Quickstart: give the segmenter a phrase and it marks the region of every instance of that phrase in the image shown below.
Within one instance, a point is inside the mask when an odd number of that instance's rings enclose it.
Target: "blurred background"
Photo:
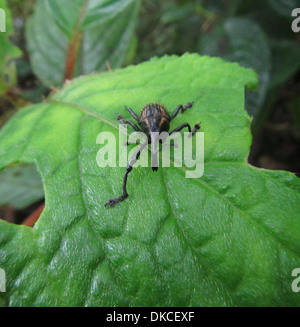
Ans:
[[[300,32],[293,31],[292,23],[297,17],[292,16],[293,8],[300,8],[300,0],[110,0],[26,0],[0,0],[0,6],[5,12],[6,33],[0,33],[0,129],[14,113],[29,104],[41,102],[51,92],[57,91],[67,79],[97,71],[105,71],[145,61],[154,56],[162,56],[166,54],[182,54],[186,52],[196,52],[202,55],[217,56],[255,70],[258,74],[260,83],[256,92],[246,91],[245,106],[252,119],[253,142],[248,160],[250,164],[261,168],[287,170],[300,177]],[[44,196],[43,187],[38,173],[33,166],[15,165],[0,172],[0,217],[11,222],[32,226],[42,211],[44,204]]]

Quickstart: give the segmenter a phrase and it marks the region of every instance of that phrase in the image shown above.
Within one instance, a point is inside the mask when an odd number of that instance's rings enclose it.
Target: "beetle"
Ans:
[[[193,103],[191,102],[186,103],[184,106],[180,104],[170,116],[167,109],[162,103],[152,102],[144,105],[138,117],[132,109],[125,105],[125,107],[137,122],[139,127],[133,122],[129,120],[124,121],[123,116],[118,114],[117,119],[121,124],[128,124],[136,131],[145,133],[147,137],[147,141],[143,143],[129,161],[126,170],[123,181],[123,194],[117,198],[108,200],[105,206],[113,207],[114,206],[125,199],[129,196],[126,188],[128,175],[132,170],[133,165],[138,159],[142,150],[149,144],[157,142],[156,139],[159,133],[165,132],[169,132],[170,122],[176,117],[180,110],[183,112],[192,107]],[[186,127],[188,129],[192,137],[200,128],[201,121],[199,124],[195,124],[193,130],[191,127],[186,121],[168,134],[170,135],[180,131]],[[157,166],[152,166],[152,171],[157,171]]]

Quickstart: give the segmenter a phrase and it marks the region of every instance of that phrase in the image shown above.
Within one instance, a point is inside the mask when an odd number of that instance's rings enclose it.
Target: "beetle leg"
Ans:
[[[187,127],[189,131],[190,132],[191,132],[191,128],[189,124],[187,122],[182,124],[176,128],[171,132],[169,133],[170,135],[177,132],[181,131],[183,128]]]
[[[140,144],[140,142],[138,139],[136,143],[134,142],[127,142],[126,141],[125,146],[132,145],[136,145]]]
[[[138,159],[142,150],[147,146],[148,142],[144,142],[141,146],[130,159],[124,176],[123,183],[123,194],[117,198],[108,200],[105,206],[109,206],[112,207],[116,205],[117,203],[122,201],[128,197],[130,195],[128,195],[126,187],[127,183],[127,179],[128,175],[132,170],[134,164]]]
[[[124,107],[129,111],[129,112],[133,118],[137,121],[139,121],[139,119],[132,109],[127,106]]]
[[[193,130],[192,130],[190,126],[187,122],[185,123],[184,123],[176,128],[171,132],[168,134],[170,135],[177,132],[181,131],[183,128],[187,127],[192,137],[196,132],[196,131],[200,129],[200,124],[202,123],[196,124],[195,123]]]
[[[180,104],[175,110],[172,114],[170,118],[170,120],[173,120],[177,115],[180,110],[181,110],[182,113],[187,110],[187,109],[192,107],[193,103],[194,102],[189,102],[187,103],[183,106]]]
[[[199,123],[194,125],[194,127],[192,131],[192,135],[191,133],[190,137],[194,135],[199,129],[200,131],[201,126],[201,122],[199,122]]]
[[[122,115],[118,115],[117,118],[118,121],[122,124],[129,124],[135,131],[140,132],[142,131],[131,121],[125,121],[124,122],[123,117]]]

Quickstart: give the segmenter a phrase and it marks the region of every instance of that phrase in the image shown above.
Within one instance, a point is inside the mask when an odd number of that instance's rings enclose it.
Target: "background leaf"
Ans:
[[[11,14],[6,4],[5,0],[0,0],[0,8],[5,11],[5,26],[6,32],[0,32],[0,94],[2,94],[11,84],[15,82],[16,74],[14,63],[9,61],[12,59],[20,56],[21,52],[19,49],[10,42],[9,38],[13,32],[13,25],[12,21]]]
[[[44,194],[43,188],[40,176],[36,170],[35,166],[29,165],[15,165],[4,170],[0,172],[0,205],[10,204],[16,208],[23,208],[43,198]]]
[[[272,63],[273,63],[272,67],[270,83],[270,88],[281,84],[285,81],[296,71],[300,68],[300,62],[298,59],[300,55],[300,46],[295,42],[287,40],[271,40],[270,43],[272,50]]]
[[[300,304],[300,294],[291,292],[291,271],[299,265],[300,241],[299,215],[300,209],[300,181],[288,172],[262,170],[249,166],[246,161],[251,141],[249,117],[244,109],[244,85],[254,88],[258,82],[254,71],[217,59],[195,55],[165,57],[110,73],[96,74],[75,80],[46,102],[24,108],[5,125],[0,134],[0,169],[14,162],[35,163],[42,178],[45,191],[45,209],[33,229],[0,221],[0,266],[7,271],[7,293],[1,295],[6,304],[13,306],[37,305],[108,306],[259,306],[269,305],[295,306]],[[202,130],[205,134],[205,174],[199,179],[185,179],[186,167],[161,168],[154,174],[150,168],[137,167],[130,175],[128,189],[130,198],[109,210],[102,205],[110,198],[119,195],[125,168],[99,168],[96,163],[96,155],[100,147],[96,143],[98,132],[109,131],[118,136],[117,113],[123,113],[125,104],[138,111],[146,102],[155,101],[164,103],[171,111],[180,103],[194,100],[194,106],[171,123],[173,127],[186,121],[193,124],[202,120]]]
[[[245,67],[254,69],[258,73],[259,79],[259,87],[256,93],[247,91],[246,96],[246,109],[251,116],[257,117],[257,112],[264,103],[270,80],[271,64],[271,53],[267,38],[263,30],[253,21],[247,18],[229,18],[220,27],[215,29],[213,33],[206,34],[201,40],[201,53],[203,54],[219,56],[220,55],[225,59],[238,63]],[[260,60],[256,59],[260,56]]]
[[[299,0],[287,0],[289,1],[282,0],[278,0],[274,1],[270,0],[267,0],[270,7],[274,10],[280,15],[285,16],[283,17],[290,18],[291,16],[292,10],[295,8],[299,8],[300,4]]]
[[[94,71],[106,70],[106,60],[112,68],[120,67],[124,62],[133,44],[135,27],[140,1],[130,0],[123,1],[119,0],[101,2],[90,0],[67,0],[63,2],[56,0],[41,0],[36,3],[35,13],[27,23],[27,39],[29,51],[34,72],[46,85],[61,85],[65,78],[69,79],[75,76],[88,74]]]

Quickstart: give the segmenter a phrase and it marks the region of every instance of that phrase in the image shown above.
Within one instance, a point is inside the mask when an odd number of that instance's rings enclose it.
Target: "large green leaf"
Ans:
[[[45,209],[33,229],[0,221],[0,267],[7,271],[7,293],[2,293],[5,303],[13,306],[36,305],[111,306],[163,306],[300,305],[300,296],[291,289],[291,271],[300,265],[300,230],[299,223],[300,201],[300,181],[292,173],[258,169],[248,165],[246,160],[251,142],[250,120],[244,108],[244,85],[255,88],[257,81],[254,71],[217,58],[201,57],[195,54],[191,55],[165,57],[110,73],[95,74],[75,80],[46,102],[24,108],[5,125],[0,135],[0,170],[13,162],[35,163],[41,175],[45,192]],[[199,179],[185,179],[185,167],[160,168],[156,174],[150,168],[136,167],[129,176],[129,198],[111,209],[103,206],[107,200],[120,194],[125,168],[98,168],[96,161],[97,151],[102,147],[95,142],[100,131],[110,131],[118,137],[117,112],[129,116],[123,108],[127,105],[137,110],[150,101],[162,102],[172,111],[178,104],[194,101],[193,107],[172,121],[172,128],[186,121],[192,124],[201,121],[205,139],[205,174]]]
[[[15,69],[15,64],[10,60],[17,57],[21,55],[21,51],[10,42],[9,38],[13,32],[13,26],[11,14],[9,9],[6,4],[5,0],[0,0],[0,6],[1,10],[0,14],[1,28],[4,21],[5,31],[0,31],[0,94],[12,84],[15,80],[16,76]]]
[[[34,71],[45,85],[61,85],[64,80],[82,74],[86,74],[96,71],[106,70],[106,60],[112,68],[120,67],[124,62],[134,42],[134,33],[140,0],[117,0],[105,1],[83,0],[67,0],[63,1],[57,0],[41,0],[36,3],[34,15],[27,22],[26,34],[31,61]]]

